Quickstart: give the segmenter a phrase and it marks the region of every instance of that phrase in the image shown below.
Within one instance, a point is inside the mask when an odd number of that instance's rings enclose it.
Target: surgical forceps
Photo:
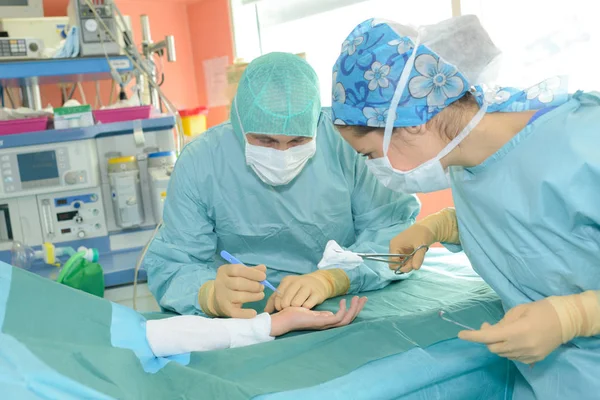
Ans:
[[[425,245],[421,245],[412,252],[408,254],[403,254],[381,253],[382,254],[374,253],[352,253],[358,256],[365,260],[369,260],[388,263],[388,264],[393,265],[398,264],[398,267],[394,270],[395,274],[400,275],[405,273],[399,270],[419,251],[423,249],[428,252],[429,246]],[[393,261],[389,258],[400,258],[400,261]],[[340,253],[342,252],[336,249],[336,252]]]

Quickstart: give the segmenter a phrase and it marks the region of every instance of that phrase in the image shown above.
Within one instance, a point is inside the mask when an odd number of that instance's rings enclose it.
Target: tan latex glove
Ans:
[[[543,359],[562,343],[561,326],[557,313],[548,299],[520,305],[513,308],[506,313],[503,319],[493,326],[485,322],[479,331],[463,331],[459,333],[459,338],[469,341],[486,344],[490,351],[506,358],[528,364],[532,364]]]
[[[483,324],[480,331],[463,331],[458,334],[461,339],[486,344],[490,351],[504,357],[527,364],[532,364],[542,360],[559,346],[578,336],[591,336],[600,334],[600,305],[597,292],[589,291],[581,294],[566,296],[554,296],[535,302],[520,305],[508,311],[502,320],[495,325]]]
[[[329,270],[319,270],[305,275],[295,276],[288,276],[282,279],[281,283],[278,288],[279,293],[273,293],[269,299],[265,308],[265,312],[271,313],[276,310],[278,311],[290,307],[302,307],[310,309],[330,298],[346,294],[350,286],[350,281],[347,274],[342,269],[331,269]]]
[[[264,298],[264,287],[260,282],[266,279],[266,267],[262,265],[254,267],[250,267],[239,265],[225,264],[218,268],[216,279],[205,283],[200,289],[198,297],[200,306],[203,312],[209,316],[216,317],[252,318],[257,315],[256,311],[251,309],[242,309],[242,305],[246,303],[259,301]]]
[[[562,342],[566,343],[576,337],[587,337],[600,335],[600,291],[587,291],[580,294],[564,296],[553,296],[548,298],[557,313],[561,324],[562,332]]]
[[[437,213],[433,214],[414,224],[392,239],[390,243],[390,253],[397,254],[411,254],[414,250],[423,245],[427,247],[419,251],[407,261],[400,271],[406,273],[420,268],[423,262],[428,247],[437,242],[456,244],[460,244],[457,220],[454,208],[447,208]],[[398,264],[390,264],[390,268],[395,270]]]

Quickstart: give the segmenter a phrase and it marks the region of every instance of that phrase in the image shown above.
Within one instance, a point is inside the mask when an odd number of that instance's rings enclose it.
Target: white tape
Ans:
[[[136,120],[134,121],[133,122],[133,134],[135,143],[137,147],[143,147],[145,144],[145,139],[142,126],[142,121],[140,120]]]

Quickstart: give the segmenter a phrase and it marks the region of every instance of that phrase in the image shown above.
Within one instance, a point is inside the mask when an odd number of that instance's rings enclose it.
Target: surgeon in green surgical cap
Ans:
[[[271,312],[293,306],[312,308],[331,297],[379,289],[402,277],[394,274],[385,264],[368,261],[352,269],[331,268],[319,270],[317,266],[329,241],[334,240],[341,246],[357,252],[386,252],[391,238],[413,224],[421,206],[415,196],[394,192],[384,187],[368,171],[363,160],[340,136],[333,124],[329,110],[321,109],[318,79],[313,69],[299,57],[284,53],[271,53],[255,59],[245,70],[231,108],[230,121],[209,130],[184,148],[171,178],[164,210],[164,223],[149,248],[144,264],[148,274],[149,286],[162,308],[184,314],[204,314],[210,316],[253,318],[257,311],[242,306],[269,297],[265,311]],[[222,250],[228,251],[246,265],[229,265],[219,255]],[[267,279],[278,287],[279,293],[272,293],[259,282]]]

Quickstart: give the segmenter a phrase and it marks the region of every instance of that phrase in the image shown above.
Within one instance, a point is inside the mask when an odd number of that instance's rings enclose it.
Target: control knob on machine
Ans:
[[[77,172],[73,171],[72,171],[65,174],[65,183],[69,185],[73,185],[78,183],[79,178],[79,174]]]
[[[37,43],[33,42],[29,44],[29,50],[32,52],[37,52],[39,49],[39,47]]]
[[[83,218],[81,216],[77,215],[74,219],[74,220],[77,224],[81,224],[83,222]]]
[[[89,32],[96,32],[96,31],[98,28],[98,23],[93,19],[86,19],[84,23],[85,30]]]
[[[82,231],[78,231],[77,236],[80,238],[84,238],[86,235],[85,231],[81,230]]]

